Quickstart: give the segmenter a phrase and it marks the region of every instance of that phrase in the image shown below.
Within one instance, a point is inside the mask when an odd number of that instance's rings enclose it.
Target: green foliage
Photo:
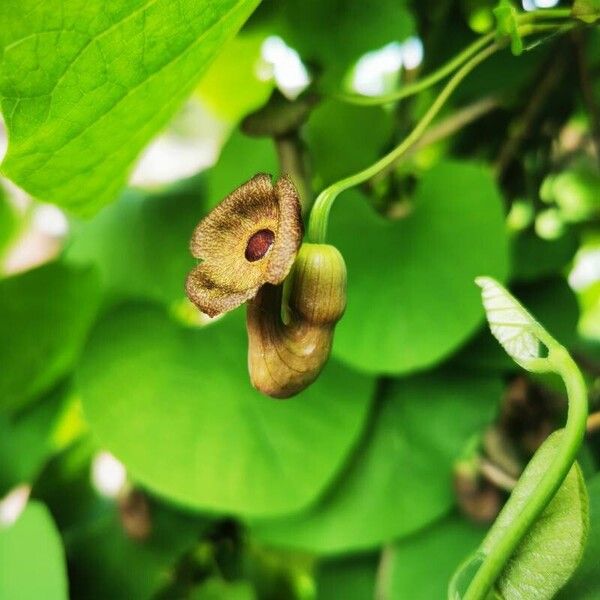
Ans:
[[[259,0],[214,0],[207,4],[187,0],[148,2],[135,0],[107,5],[101,0],[71,2],[67,6],[60,0],[41,3],[28,0],[19,3],[5,3],[0,10],[0,19],[4,25],[0,37],[2,52],[1,106],[10,134],[10,146],[2,167],[4,173],[39,199],[56,203],[80,214],[90,215],[115,198],[124,183],[132,163],[145,145],[165,124],[193,89],[202,72],[221,46],[243,24]]]
[[[384,598],[391,600],[398,598],[410,598],[416,600],[427,600],[446,597],[448,582],[456,565],[477,546],[483,536],[483,529],[476,526],[455,515],[451,515],[423,530],[396,543],[391,549],[390,564],[387,580],[383,582]]]
[[[12,411],[25,405],[50,388],[69,372],[76,361],[89,329],[97,312],[100,288],[97,275],[91,268],[72,268],[57,262],[0,281],[0,338],[4,341],[0,348],[0,411]]]
[[[66,249],[65,261],[79,265],[95,265],[100,274],[106,295],[114,302],[130,297],[141,297],[165,303],[181,300],[184,296],[184,279],[194,263],[186,244],[180,242],[190,238],[196,222],[204,212],[205,185],[202,179],[195,177],[159,192],[149,193],[131,189],[125,191],[118,201],[101,212],[94,220],[74,223],[73,240]]]
[[[374,161],[380,154],[390,136],[392,125],[392,115],[386,112],[380,107],[360,107],[349,105],[339,101],[330,100],[320,104],[313,112],[307,126],[306,136],[319,187],[326,185],[351,174]],[[365,136],[365,130],[370,133]]]
[[[17,598],[27,599],[40,598],[51,600],[68,600],[68,587],[65,560],[60,538],[48,511],[42,503],[31,502],[15,524],[5,529],[0,528],[0,598],[6,599]]]
[[[523,539],[509,561],[496,585],[502,597],[507,600],[520,599],[542,600],[552,598],[573,574],[582,556],[588,532],[588,501],[587,492],[579,466],[575,463],[556,494],[538,520]],[[517,515],[521,512],[554,458],[562,441],[562,431],[554,433],[537,452],[520,479],[509,500],[482,544],[482,550],[489,554]]]
[[[469,600],[559,598],[593,600],[600,596],[600,455],[596,433],[590,432],[583,447],[586,389],[566,349],[574,350],[585,374],[593,409],[597,410],[597,335],[598,281],[588,281],[598,243],[598,177],[592,97],[600,64],[597,0],[577,0],[569,7],[523,13],[507,0],[497,3],[495,32],[491,2],[482,0],[425,2],[340,0],[123,0],[26,0],[0,3],[0,106],[10,142],[1,172],[26,191],[69,212],[69,232],[57,237],[40,206],[2,181],[0,207],[0,600],[40,599],[363,600],[462,598],[487,564],[498,568]],[[347,308],[334,333],[332,354],[315,384],[283,402],[260,395],[250,384],[243,308],[215,321],[202,317],[185,297],[185,276],[196,263],[188,249],[193,228],[227,195],[258,172],[290,176],[301,188],[306,231],[318,195],[348,176],[355,189],[340,193],[322,230],[347,263]],[[169,120],[188,97],[201,117],[193,147],[217,149],[215,164],[185,180],[151,189],[123,188],[136,157],[166,125],[162,143],[190,142],[187,119]],[[311,81],[296,103],[282,81],[294,71],[279,64],[271,78],[262,56],[264,40],[277,35],[299,53]],[[352,88],[358,58],[392,43],[369,72],[397,97],[358,99]],[[536,374],[514,384],[517,367],[483,327],[484,311],[473,280],[480,276],[491,329],[513,358]],[[32,498],[15,524],[5,524],[5,495],[18,486]],[[555,416],[568,406],[563,387],[550,379],[560,371],[569,391],[569,422],[534,454]],[[549,242],[533,232],[548,209],[558,216],[563,235]],[[499,510],[515,477],[534,455],[495,524],[473,524]],[[417,34],[424,47],[424,63],[412,69],[407,38]],[[324,298],[307,294],[316,309]],[[251,127],[244,117],[259,110]],[[435,119],[420,130],[424,114]],[[451,81],[452,96],[440,92]],[[242,212],[231,218],[253,221]]]
[[[494,11],[497,23],[496,28],[498,37],[507,36],[511,42],[511,50],[514,55],[520,55],[523,51],[523,42],[518,31],[518,26],[517,19],[518,11],[510,0],[500,0]]]
[[[447,372],[431,372],[426,375],[394,381],[384,393],[367,436],[340,480],[313,509],[296,517],[255,524],[254,534],[260,539],[273,544],[296,547],[321,553],[337,553],[369,548],[415,532],[448,512],[454,504],[451,476],[453,464],[460,454],[466,441],[482,429],[493,417],[501,392],[500,381],[493,377],[475,376],[467,380]],[[449,430],[446,425],[452,419],[456,425]]]
[[[476,290],[472,285],[473,278],[484,271],[504,279],[508,270],[507,243],[499,194],[488,171],[481,166],[457,162],[445,162],[428,171],[419,183],[407,216],[394,222],[386,221],[372,211],[364,200],[354,193],[343,194],[332,212],[331,240],[340,248],[348,266],[348,305],[346,313],[337,330],[333,354],[356,368],[375,373],[404,373],[435,364],[459,346],[481,322],[482,310]],[[452,265],[452,275],[448,271],[449,261]]]
[[[300,509],[314,499],[331,480],[361,432],[372,394],[373,382],[334,363],[330,364],[317,382],[293,402],[277,403],[263,397],[251,388],[246,371],[244,329],[236,315],[197,330],[182,327],[168,318],[164,311],[151,305],[131,304],[113,312],[101,321],[93,333],[80,365],[78,381],[87,417],[102,443],[126,463],[135,477],[160,494],[192,507],[251,516],[272,516]]]

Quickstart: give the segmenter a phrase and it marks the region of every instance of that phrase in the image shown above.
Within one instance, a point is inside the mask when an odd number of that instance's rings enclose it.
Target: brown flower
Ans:
[[[303,233],[300,205],[298,195],[291,181],[284,176],[273,185],[271,177],[265,174],[258,174],[231,193],[200,222],[193,233],[190,246],[192,255],[203,261],[187,275],[186,292],[191,301],[203,312],[212,316],[231,310],[255,296],[260,288],[267,283],[276,285],[282,282],[288,274],[300,246]]]

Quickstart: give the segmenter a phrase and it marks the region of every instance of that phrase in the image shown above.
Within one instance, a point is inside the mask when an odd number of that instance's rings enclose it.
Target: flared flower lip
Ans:
[[[186,281],[186,293],[190,300],[205,314],[213,316],[232,310],[253,297],[264,283],[280,284],[288,275],[302,241],[303,229],[299,196],[292,182],[285,175],[273,185],[271,177],[261,172],[236,189],[199,222],[193,233],[190,245],[191,254],[202,261],[189,274]]]

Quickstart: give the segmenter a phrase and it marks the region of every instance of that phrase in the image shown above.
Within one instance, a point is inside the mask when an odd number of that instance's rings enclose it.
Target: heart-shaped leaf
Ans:
[[[348,304],[346,313],[337,328],[333,355],[358,368],[373,373],[403,373],[435,364],[468,338],[483,317],[480,301],[472,287],[472,280],[482,272],[489,272],[502,279],[508,271],[508,250],[501,200],[490,172],[482,167],[466,163],[448,162],[439,165],[424,175],[416,191],[411,213],[399,222],[380,218],[357,193],[345,193],[337,201],[331,215],[331,240],[343,254],[348,266]]]
[[[361,447],[337,483],[316,506],[295,517],[255,523],[254,534],[264,542],[322,553],[338,553],[368,548],[413,533],[448,512],[455,502],[452,486],[452,467],[468,439],[482,429],[492,418],[501,394],[502,386],[499,378],[476,376],[465,379],[457,375],[443,371],[394,381],[387,389],[377,410],[375,418]]]
[[[373,390],[373,381],[331,362],[316,383],[294,399],[282,402],[262,396],[251,388],[247,371],[246,336],[239,312],[201,330],[186,329],[169,320],[163,310],[149,305],[128,305],[108,315],[94,331],[79,368],[78,381],[87,418],[101,442],[126,464],[135,478],[157,492],[190,507],[258,517],[272,516],[298,510],[316,498],[337,472],[363,429]]]

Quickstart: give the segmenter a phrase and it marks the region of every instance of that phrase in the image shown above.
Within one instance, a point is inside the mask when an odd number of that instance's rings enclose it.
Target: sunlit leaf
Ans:
[[[579,309],[577,297],[564,278],[555,277],[547,280],[516,284],[512,287],[515,296],[521,299],[524,305],[530,307],[537,320],[549,329],[562,344],[569,347],[577,341],[577,328],[579,316]],[[471,368],[475,367],[496,370],[513,371],[518,368],[510,357],[490,334],[487,324],[468,345],[457,355],[456,359],[460,365]]]
[[[482,289],[482,299],[491,332],[511,358],[525,369],[532,371],[553,371],[545,358],[544,353],[549,350],[548,345],[557,345],[554,340],[538,322],[501,284],[489,277],[477,277],[476,282]]]
[[[135,0],[107,3],[102,0],[48,1],[3,2],[0,8],[2,61],[0,85],[1,105],[9,132],[10,145],[1,169],[6,176],[38,198],[58,204],[80,214],[92,214],[115,197],[124,184],[132,163],[146,144],[165,124],[193,89],[205,69],[225,41],[235,33],[258,4],[258,0],[211,0],[198,3],[193,0]]]

